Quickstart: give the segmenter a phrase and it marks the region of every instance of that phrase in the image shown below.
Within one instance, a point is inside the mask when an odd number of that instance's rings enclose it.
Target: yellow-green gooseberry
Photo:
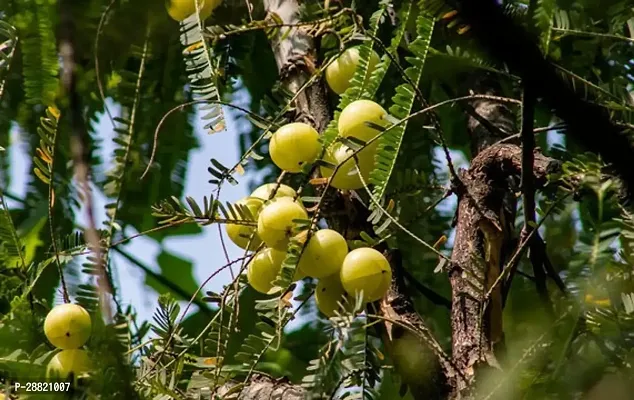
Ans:
[[[48,314],[44,323],[44,333],[51,344],[60,349],[76,349],[82,346],[86,343],[90,336],[92,328],[90,314],[82,307],[75,304],[61,304],[53,308]]]

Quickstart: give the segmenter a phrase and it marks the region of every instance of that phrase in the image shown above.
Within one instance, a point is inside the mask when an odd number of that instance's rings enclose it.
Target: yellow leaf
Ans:
[[[36,151],[37,155],[45,162],[50,165],[51,163],[52,165],[52,159],[48,153],[39,148],[37,148]]]
[[[299,233],[294,237],[299,243],[303,245],[306,241],[308,233],[308,231],[306,230]]]
[[[222,363],[222,357],[210,357],[203,360],[203,364],[208,365],[218,365],[221,361]]]
[[[387,213],[391,213],[391,212],[394,208],[395,207],[395,203],[393,199],[390,199],[386,208],[385,208]]]
[[[309,182],[311,185],[316,186],[326,185],[328,182],[329,178],[312,178]]]
[[[44,174],[39,168],[35,167],[34,170],[35,175],[44,183],[47,185],[51,184],[50,183],[50,179],[46,176]]]
[[[607,307],[611,306],[611,300],[608,298],[596,298],[591,294],[586,294],[584,299],[587,304],[592,304],[601,307]]]
[[[245,172],[245,171],[242,165],[240,164],[238,164],[236,168],[236,172],[240,175],[243,176]]]
[[[293,293],[294,292],[290,291],[284,295],[280,300],[281,304],[286,308],[290,308],[292,305],[293,304],[289,301],[291,300],[293,296]]]
[[[57,107],[53,106],[49,106],[47,109],[50,114],[52,114],[55,119],[59,120],[60,115],[60,111]]]
[[[384,354],[377,348],[373,346],[373,349],[377,357],[380,361],[383,361],[385,358]]]
[[[195,50],[201,48],[203,45],[202,41],[199,41],[185,48],[184,53],[190,52]]]
[[[448,12],[442,16],[441,15],[441,19],[450,19],[454,17],[458,14],[458,12],[457,10],[453,10],[449,12]]]
[[[606,298],[607,299],[598,299],[594,301],[594,304],[601,307],[609,307],[611,306],[611,302],[610,299]]]
[[[433,247],[436,249],[437,249],[447,241],[447,237],[444,235],[443,235],[434,243]]]
[[[458,29],[458,34],[461,35],[462,35],[468,32],[471,28],[471,26],[467,25],[464,26]]]
[[[214,126],[213,132],[210,133],[213,133],[220,132],[225,130],[226,128],[224,121],[222,121]]]

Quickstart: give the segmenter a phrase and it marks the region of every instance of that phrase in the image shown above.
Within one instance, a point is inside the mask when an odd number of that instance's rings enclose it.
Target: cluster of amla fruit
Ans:
[[[387,260],[379,251],[369,248],[360,248],[350,251],[344,237],[334,230],[322,229],[313,233],[305,244],[296,268],[295,281],[306,277],[317,278],[316,300],[320,311],[331,317],[344,296],[348,296],[347,304],[353,304],[357,295],[361,295],[364,302],[380,300],[389,288],[391,281],[391,269]],[[270,293],[286,256],[287,247],[294,234],[293,225],[296,219],[308,219],[308,214],[293,188],[282,184],[265,184],[257,189],[248,197],[237,202],[246,206],[253,217],[257,219],[257,227],[248,225],[234,224],[226,224],[226,230],[229,237],[237,246],[247,250],[256,250],[263,243],[267,246],[252,257],[247,268],[247,281],[256,291],[266,294]]]
[[[349,252],[346,240],[337,231],[324,229],[314,233],[305,245],[296,270],[295,281],[307,276],[319,279],[316,294],[317,304],[324,314],[332,316],[343,296],[356,296],[361,292],[363,301],[368,302],[379,300],[388,289],[391,281],[391,270],[387,259],[379,252],[370,248],[360,248]],[[293,234],[293,221],[297,219],[308,219],[308,213],[297,196],[295,190],[285,185],[267,184],[255,190],[250,196],[239,201],[257,221],[257,227],[240,224],[226,224],[227,232],[232,241],[245,250],[256,250],[263,243],[267,246],[255,255],[248,266],[247,277],[251,287],[262,293],[269,293],[285,259],[287,247]],[[272,135],[269,146],[270,157],[279,168],[290,173],[300,173],[305,166],[316,161],[322,152],[318,131],[306,123],[290,123],[281,127]],[[378,104],[369,100],[359,100],[349,104],[341,113],[338,122],[338,132],[341,137],[352,137],[367,143],[381,132],[372,125],[388,126],[388,113]],[[336,173],[331,166],[320,166],[322,176],[331,178],[331,186],[343,190],[360,189],[363,184],[356,167],[353,151],[342,143],[337,142],[325,151],[324,160],[338,167]],[[328,82],[335,92],[340,93],[346,89],[345,82],[349,82],[359,61],[358,48],[352,48],[342,54],[328,69],[326,76]],[[359,170],[364,181],[368,181],[373,165],[378,142],[374,141],[356,154]],[[378,63],[378,55],[372,52],[371,69]]]
[[[89,371],[92,366],[87,352],[81,348],[88,340],[91,334],[92,327],[90,315],[83,307],[73,304],[62,304],[53,308],[48,314],[44,323],[44,333],[51,344],[60,350],[50,361],[47,367],[47,377],[66,380],[71,373],[76,378],[81,374]]]
[[[324,159],[329,165],[320,165],[320,171],[323,177],[331,178],[330,185],[335,188],[345,190],[361,189],[364,182],[368,184],[370,174],[374,166],[374,160],[378,145],[378,140],[368,143],[381,133],[372,124],[384,127],[389,126],[388,113],[380,105],[370,100],[358,100],[351,103],[342,110],[338,120],[338,135],[345,138],[353,137],[366,143],[365,147],[355,154],[353,150],[341,142],[336,142],[325,151]],[[322,150],[318,132],[308,124],[302,123],[291,123],[283,126],[276,131],[271,138],[269,146],[270,159],[281,169],[291,173],[296,173],[302,171],[304,165],[313,163],[319,156]],[[330,165],[338,166],[336,172]]]
[[[222,0],[167,0],[166,3],[167,11],[171,18],[179,22],[184,20],[196,12],[196,6],[198,6],[200,20],[204,20],[210,17],[214,9],[215,9],[221,4]],[[196,5],[195,1],[199,4]]]
[[[334,143],[326,152],[324,160],[339,167],[333,178],[334,169],[323,166],[319,168],[323,177],[332,177],[331,185],[336,188],[352,190],[362,188],[364,182],[368,183],[371,172],[374,166],[374,161],[379,141],[375,140],[356,154],[358,162],[358,170],[355,166],[355,160],[351,157],[353,150],[341,143]],[[342,110],[338,120],[338,132],[341,137],[352,137],[367,143],[376,137],[380,132],[368,124],[369,123],[384,127],[388,126],[388,113],[378,104],[369,100],[358,100],[351,103]],[[359,47],[350,47],[343,52],[327,66],[325,74],[326,82],[334,93],[341,95],[350,87],[355,72],[360,62],[360,56]],[[379,56],[374,50],[370,50],[366,79],[370,77],[380,60]],[[358,172],[363,179],[361,180]]]

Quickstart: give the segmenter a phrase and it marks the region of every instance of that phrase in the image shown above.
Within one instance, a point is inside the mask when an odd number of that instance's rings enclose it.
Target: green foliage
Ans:
[[[417,97],[417,91],[422,75],[434,28],[434,21],[424,14],[420,14],[416,21],[416,28],[417,36],[408,47],[414,55],[406,60],[412,65],[403,72],[407,78],[407,82],[396,88],[396,93],[391,100],[395,103],[389,109],[391,115],[401,120],[406,118],[411,112]],[[381,199],[385,193],[386,188],[393,171],[407,126],[406,122],[384,132],[379,140],[378,150],[375,159],[375,167],[370,180],[374,187],[372,195],[376,198]]]
[[[26,268],[23,253],[23,245],[13,223],[11,215],[5,201],[4,197],[0,197],[1,206],[0,215],[0,234],[1,244],[0,251],[2,263],[5,268]]]
[[[534,11],[535,26],[536,26],[538,32],[541,32],[540,39],[541,50],[546,54],[548,54],[549,46],[551,40],[553,20],[556,8],[556,1],[550,0],[538,0],[536,9]]]
[[[203,37],[202,22],[197,15],[193,15],[181,23],[181,42],[184,48],[183,53],[185,57],[186,72],[190,81],[192,93],[195,100],[210,100],[208,101],[220,100],[217,83],[218,66],[214,64],[215,57],[207,42]],[[200,109],[205,113],[202,118],[210,121],[205,125],[205,129],[209,129],[213,132],[217,132],[225,129],[224,115],[221,107],[216,104],[205,104]]]
[[[33,105],[37,104],[52,105],[57,93],[58,81],[58,67],[57,46],[53,24],[57,5],[55,1],[33,0],[22,2],[22,9],[13,18],[22,38],[23,80],[27,103]]]

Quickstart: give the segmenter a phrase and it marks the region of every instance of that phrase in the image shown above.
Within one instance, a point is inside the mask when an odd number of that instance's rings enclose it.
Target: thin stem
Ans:
[[[153,140],[153,145],[148,165],[139,179],[141,180],[145,177],[154,161],[158,144],[158,136],[161,128],[167,118],[173,113],[181,110],[187,107],[198,104],[216,104],[232,108],[240,111],[258,120],[265,120],[259,115],[249,110],[239,106],[237,106],[228,102],[206,99],[200,99],[196,100],[193,100],[176,106],[166,112],[161,119],[155,129]],[[236,164],[234,168],[240,164]]]
[[[567,35],[573,35],[594,37],[617,40],[631,42],[629,43],[634,43],[634,39],[628,37],[617,35],[609,34],[594,32],[580,31],[582,30],[566,29],[562,28],[552,27],[552,31],[559,32],[563,33]]]
[[[192,296],[182,288],[163,276],[162,274],[157,274],[139,260],[121,248],[115,248],[115,251],[131,263],[142,270],[148,275],[157,280],[161,284],[184,299],[189,299],[198,306],[201,311],[208,315],[211,315],[211,311],[204,302],[196,298],[198,291]]]
[[[55,181],[54,177],[55,169],[54,167],[56,158],[55,156],[58,136],[57,127],[54,131],[54,137],[51,146],[51,162],[48,167],[49,171],[48,195],[47,204],[47,210],[49,226],[49,232],[51,237],[52,245],[55,257],[55,261],[59,277],[62,290],[63,301],[67,304],[70,303],[70,299],[62,267],[59,256],[59,251],[54,231],[53,215],[54,213],[54,189],[53,185]],[[53,117],[59,120],[56,115]]]
[[[533,230],[521,241],[512,257],[505,265],[500,274],[488,291],[485,296],[485,300],[489,298],[496,287],[505,277],[511,269],[511,267],[522,255],[530,240],[547,218],[556,208],[556,206],[572,195],[574,192],[569,192],[560,198],[546,210],[542,219],[538,222]]]
[[[103,84],[101,80],[99,62],[99,44],[106,18],[114,4],[115,4],[116,0],[111,0],[102,14],[99,22],[94,44],[94,53],[95,73],[97,85],[100,97],[103,103],[106,112],[110,120],[113,127],[115,126],[114,118],[113,117],[106,102],[105,92],[103,86]]]

